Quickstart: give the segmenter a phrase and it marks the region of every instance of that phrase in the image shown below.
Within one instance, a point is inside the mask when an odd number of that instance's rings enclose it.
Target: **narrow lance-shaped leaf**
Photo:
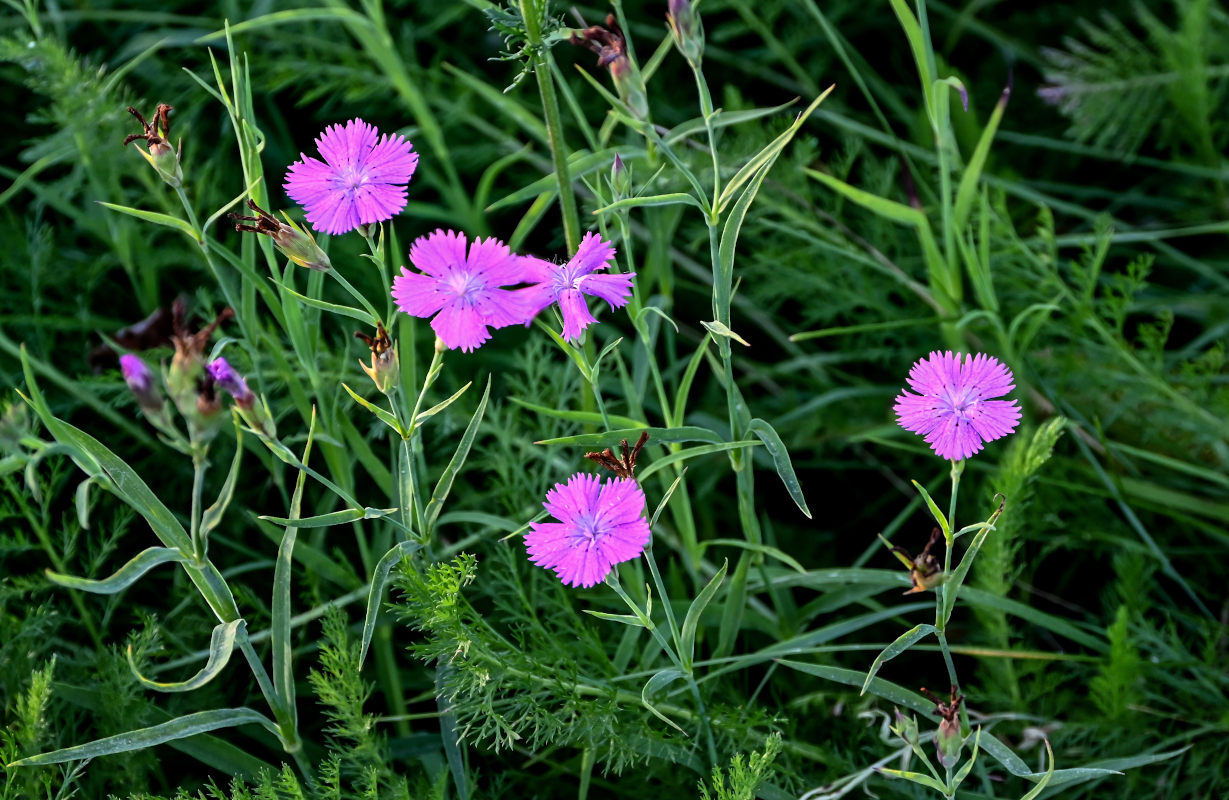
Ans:
[[[152,547],[141,552],[109,577],[105,579],[88,579],[47,571],[46,575],[52,582],[64,587],[99,594],[115,594],[129,587],[150,570],[160,565],[170,563],[188,563],[191,558],[176,548]]]
[[[671,667],[660,671],[653,675],[646,683],[642,690],[641,699],[644,706],[658,718],[685,735],[686,731],[663,713],[651,702],[650,698],[655,692],[680,679],[685,678],[686,674],[677,668]]]
[[[219,709],[194,713],[157,725],[101,739],[85,744],[25,758],[11,763],[8,767],[27,766],[40,766],[92,758],[144,749],[170,741],[183,739],[205,732],[248,724],[260,724],[276,736],[278,732],[276,725],[265,716],[249,708]]]
[[[293,672],[293,651],[291,637],[292,616],[291,601],[292,559],[297,537],[298,528],[295,522],[301,515],[303,493],[307,476],[305,471],[299,470],[290,505],[289,519],[279,545],[275,566],[271,606],[271,627],[273,674],[274,690],[289,713],[292,725],[297,729],[297,708],[295,702],[295,684]],[[306,464],[309,460],[316,427],[316,410],[314,405],[301,461]]]
[[[722,566],[704,588],[693,601],[686,614],[681,630],[681,648],[680,656],[684,661],[684,665],[689,668],[694,660],[695,639],[698,627],[702,614],[716,594],[725,577],[728,567],[728,560],[724,560]]]
[[[421,543],[414,541],[405,541],[393,546],[380,560],[374,570],[368,596],[366,612],[362,635],[359,659],[360,668],[369,649],[378,616],[380,604],[389,580],[391,570],[405,557],[413,553],[422,547]]]
[[[943,612],[942,619],[945,627],[954,609],[959,591],[968,572],[980,548],[990,533],[995,529],[994,524],[1003,511],[1005,504],[1005,498],[988,519],[985,527],[980,530],[962,558],[960,563],[952,572],[941,588],[943,595]]]
[[[139,671],[133,657],[133,649],[130,644],[127,649],[127,659],[131,670],[141,685],[159,692],[172,693],[192,691],[205,685],[219,674],[226,667],[232,654],[237,636],[244,633],[245,621],[241,619],[217,625],[213,630],[206,663],[198,673],[184,682],[164,683],[145,678]]]
[[[749,430],[761,440],[772,457],[778,474],[791,497],[802,512],[808,519],[812,518],[787,449],[775,429],[767,422],[756,417],[749,423]]]
[[[424,538],[428,537],[451,489],[452,484],[467,458],[486,410],[490,389],[491,381],[489,376],[484,393],[472,417],[452,458],[440,477],[430,500],[425,510],[425,520],[424,529],[421,533]]]
[[[205,510],[201,520],[200,531],[202,538],[206,536],[219,525],[224,514],[232,499],[239,472],[243,450],[242,443],[242,429],[236,424],[236,448],[231,467],[217,498],[214,504]]]
[[[900,636],[877,656],[869,669],[859,694],[865,694],[868,687],[882,665],[886,662],[908,650],[915,643],[930,634],[939,632],[935,626],[927,624],[921,624],[911,629]]]

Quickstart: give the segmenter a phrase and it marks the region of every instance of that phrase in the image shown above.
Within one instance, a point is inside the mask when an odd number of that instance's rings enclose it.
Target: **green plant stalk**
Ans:
[[[533,67],[541,98],[552,161],[558,186],[558,193],[566,243],[569,252],[576,252],[580,242],[580,223],[567,160],[567,153],[558,101],[550,69],[548,65],[539,20],[542,0],[520,0],[521,15],[524,21],[528,46],[534,51]]]
[[[960,686],[946,634],[946,623],[943,612],[947,593],[949,586],[945,581],[936,592],[936,635],[948,674],[950,683],[959,692]],[[951,474],[952,487],[947,518],[950,531],[956,531],[955,516],[960,479],[965,466],[965,460],[951,461]],[[952,555],[955,540],[954,535],[946,539],[943,574],[945,578],[950,576]],[[971,729],[968,720],[966,707],[962,703],[960,709],[962,724],[962,735],[967,735]]]
[[[207,545],[201,540],[200,529],[202,513],[202,499],[204,474],[207,468],[207,455],[208,445],[197,443],[192,446],[193,480],[191,499],[190,536],[193,548],[193,555],[199,561],[204,561],[207,557]]]

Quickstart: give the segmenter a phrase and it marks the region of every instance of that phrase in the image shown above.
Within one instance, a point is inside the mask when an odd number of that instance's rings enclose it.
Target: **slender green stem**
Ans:
[[[190,537],[193,548],[193,553],[196,559],[202,561],[206,558],[207,550],[207,545],[201,538],[200,528],[202,515],[202,499],[204,474],[207,468],[206,454],[208,446],[197,443],[192,447],[192,458],[194,475],[191,496]]]
[[[653,622],[626,592],[621,585],[618,578],[617,569],[610,573],[607,582],[637,617],[641,618],[650,633],[662,648],[663,652],[680,671],[687,673],[688,671],[678,655],[659,629]],[[663,603],[668,601],[663,598]]]
[[[534,72],[540,92],[552,161],[555,173],[567,247],[569,252],[575,252],[580,243],[580,223],[567,160],[567,151],[558,101],[544,46],[540,24],[542,13],[542,0],[521,0],[520,4],[525,27],[528,46],[535,52],[533,59]]]

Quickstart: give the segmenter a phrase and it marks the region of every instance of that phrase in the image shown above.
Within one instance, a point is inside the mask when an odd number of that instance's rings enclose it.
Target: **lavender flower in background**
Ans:
[[[535,258],[526,258],[523,268],[523,280],[537,285],[528,291],[534,302],[534,313],[557,301],[564,320],[563,338],[569,341],[577,340],[583,331],[597,320],[589,311],[584,295],[596,296],[608,302],[612,309],[626,305],[631,294],[634,273],[598,275],[592,273],[606,268],[615,255],[614,247],[595,233],[586,233],[575,255],[565,264],[561,265]]]
[[[604,580],[615,564],[634,559],[642,553],[650,538],[650,528],[642,513],[646,503],[643,492],[636,480],[617,478],[604,483],[596,476],[578,472],[565,484],[557,484],[548,492],[544,507],[560,522],[533,522],[525,539],[530,560],[534,563],[554,571],[565,585],[590,587]]]
[[[912,365],[908,381],[915,394],[905,391],[897,397],[894,409],[899,423],[905,429],[924,436],[926,441],[940,457],[951,460],[963,460],[980,451],[984,443],[1010,435],[1018,425],[1021,413],[1014,400],[995,400],[1014,389],[1012,372],[998,360],[985,354],[966,354],[962,363],[962,354],[936,351]]]
[[[237,405],[243,408],[251,408],[255,400],[255,396],[248,387],[245,381],[231,366],[224,357],[219,357],[209,364],[207,368],[209,374],[217,385],[228,392],[232,397]]]
[[[422,274],[412,272],[403,267],[393,281],[392,297],[403,312],[421,318],[434,317],[430,325],[447,348],[471,352],[491,337],[487,329],[527,323],[537,311],[529,302],[530,296],[524,291],[511,291],[502,287],[524,282],[523,266],[524,258],[513,254],[507,245],[493,238],[475,240],[466,252],[466,235],[440,229],[412,243],[409,256],[412,263]]]
[[[155,413],[161,410],[163,403],[162,397],[154,385],[154,377],[150,369],[141,358],[133,354],[123,354],[119,359],[122,374],[129,388],[136,398],[141,409],[147,413]]]
[[[400,135],[380,137],[376,128],[357,118],[345,124],[329,126],[315,142],[324,161],[301,154],[301,160],[291,165],[284,186],[289,196],[305,208],[307,221],[317,230],[332,234],[346,233],[362,225],[389,220],[405,207],[407,200],[407,185],[417,166],[418,158],[410,142]]]

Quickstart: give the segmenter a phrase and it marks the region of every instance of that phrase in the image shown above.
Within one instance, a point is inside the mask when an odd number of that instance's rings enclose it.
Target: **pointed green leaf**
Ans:
[[[720,539],[706,539],[699,542],[701,553],[711,546],[728,546],[752,552],[761,553],[782,562],[801,574],[806,574],[807,570],[795,559],[778,548],[767,545],[753,543],[740,539],[718,538]]]
[[[276,736],[278,732],[276,725],[265,716],[249,708],[240,708],[211,710],[189,714],[161,724],[101,739],[85,744],[25,758],[11,763],[8,767],[23,766],[40,766],[92,758],[144,749],[160,744],[189,737],[205,732],[248,724],[260,724]]]
[[[942,512],[924,487],[915,480],[912,483],[921,495],[932,515],[940,527],[949,546],[953,539],[951,528],[945,514]]]
[[[611,621],[642,628],[646,627],[640,617],[633,615],[625,615],[602,612],[585,609],[584,613],[603,620]]]
[[[697,441],[715,443],[722,443],[722,439],[717,433],[705,428],[694,426],[683,426],[671,428],[631,428],[614,430],[603,433],[576,435],[537,441],[537,445],[579,445],[593,448],[614,447],[624,440],[635,441],[643,431],[649,431],[651,443],[664,443]]]
[[[344,305],[332,303],[304,295],[282,284],[281,288],[287,293],[309,306],[354,319],[369,327],[373,327],[377,324],[375,319],[371,314],[364,310]]]
[[[689,667],[694,662],[694,649],[696,634],[702,613],[714,597],[725,577],[728,567],[728,560],[723,560],[723,565],[693,601],[688,610],[681,629],[681,651],[680,656],[685,659],[684,664]]]
[[[917,772],[900,770],[888,768],[878,768],[877,771],[881,774],[891,777],[905,780],[919,784],[935,790],[947,797],[946,787],[932,776]]]
[[[926,636],[939,631],[935,626],[928,624],[919,624],[903,634],[881,652],[874,660],[863,683],[860,694],[865,694],[868,687],[883,664],[909,649],[912,645]]]
[[[979,531],[958,565],[939,590],[943,595],[943,625],[947,623],[955,606],[960,589],[980,548],[990,533],[995,529],[994,524],[1004,508],[1001,503],[987,521],[984,528]]]
[[[761,442],[753,440],[745,440],[743,441],[697,446],[680,450],[657,458],[638,473],[638,480],[643,482],[652,475],[670,465],[688,460],[695,457],[749,447],[761,446]]]
[[[342,383],[342,388],[358,403],[395,431],[400,437],[405,438],[409,432],[404,432],[396,418],[392,413],[377,406],[359,395],[355,392],[346,384]]]
[[[1054,755],[1048,738],[1043,740],[1048,758],[1049,766],[1043,778],[1029,791],[1020,800],[1035,800],[1050,782],[1053,777],[1055,770],[1055,764]]]
[[[685,468],[668,487],[662,498],[650,519],[650,530],[655,527],[668,502],[681,483],[686,473],[687,469]]]
[[[380,519],[396,513],[400,510],[396,508],[382,509],[368,508],[345,509],[320,515],[298,519],[292,517],[286,518],[263,515],[258,518],[281,526],[292,525],[299,529],[319,528],[351,523],[361,520],[372,519]]]
[[[172,228],[186,234],[195,241],[199,241],[195,231],[189,223],[176,217],[161,213],[147,211],[105,202],[98,202],[101,206],[116,211],[156,224]]]
[[[403,558],[412,554],[422,547],[421,542],[405,541],[395,545],[382,556],[373,573],[369,591],[360,649],[359,662],[360,668],[365,658],[373,635],[381,601],[388,582],[391,571]]]
[[[127,659],[131,670],[139,682],[147,688],[166,693],[171,693],[192,691],[205,685],[220,673],[228,663],[234,648],[236,637],[244,633],[245,620],[238,619],[231,622],[217,625],[213,630],[206,663],[198,673],[184,682],[166,683],[151,680],[141,675],[133,659],[133,652],[131,644],[127,649]]]
[[[91,476],[79,483],[75,492],[75,507],[79,525],[84,530],[89,530],[89,488],[95,482],[95,478]]]
[[[489,375],[484,393],[462,437],[452,458],[439,479],[425,510],[425,522],[422,536],[427,537],[440,513],[456,477],[467,458],[486,410],[490,392],[491,380]]]
[[[227,476],[214,504],[205,510],[202,516],[200,527],[200,533],[203,538],[217,527],[232,499],[239,472],[243,449],[242,444],[242,429],[236,424],[236,447],[230,471]]]
[[[953,212],[952,225],[957,232],[962,231],[968,219],[972,204],[991,144],[1005,110],[1010,93],[1009,88],[1004,90],[989,119],[966,166],[957,191]]]
[[[745,346],[750,346],[750,343],[723,323],[719,321],[701,321],[701,325],[712,334],[734,340]]]
[[[767,422],[758,418],[750,420],[749,428],[763,443],[773,459],[777,472],[791,497],[802,512],[808,519],[812,518],[787,449],[774,428]]]
[[[49,570],[45,573],[50,581],[64,587],[99,594],[115,594],[127,588],[137,581],[147,572],[157,566],[168,563],[189,563],[191,559],[176,548],[151,547],[138,554],[108,578],[96,580],[60,574]]]
[[[642,690],[642,704],[658,718],[685,735],[686,731],[660,711],[654,706],[650,699],[655,692],[680,679],[686,678],[686,674],[677,668],[671,667],[660,671],[653,675],[646,683]]]
[[[418,414],[413,421],[414,426],[418,427],[422,422],[444,410],[458,399],[472,385],[472,381],[467,383],[447,399]]]

